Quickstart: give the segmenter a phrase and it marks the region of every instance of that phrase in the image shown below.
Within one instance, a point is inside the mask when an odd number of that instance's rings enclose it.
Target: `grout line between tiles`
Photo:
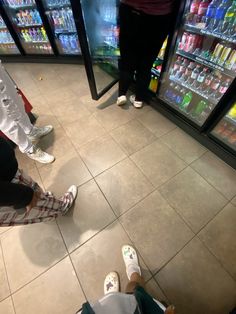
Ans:
[[[6,263],[3,250],[2,244],[2,240],[0,238],[0,247],[1,253],[3,260],[4,268],[6,275],[8,288],[9,290],[9,294],[5,299],[9,297],[10,296],[12,292],[11,290],[9,278],[7,270]]]

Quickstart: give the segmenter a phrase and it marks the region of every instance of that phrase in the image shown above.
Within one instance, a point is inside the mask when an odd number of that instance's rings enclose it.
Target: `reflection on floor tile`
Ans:
[[[177,309],[177,313],[186,314],[192,313],[193,314],[205,313],[217,314],[228,313],[235,306],[236,294],[236,283],[225,271],[214,257],[197,238],[189,243],[177,256],[158,273],[155,277],[157,281],[167,296],[175,305]]]
[[[85,300],[84,296],[69,258],[67,257],[45,273],[23,288],[13,295],[13,300],[17,314],[30,314],[34,313],[41,314],[47,314],[45,313],[55,314],[76,313],[76,311],[80,309]]]
[[[3,235],[1,239],[3,252],[11,291],[12,293],[30,281],[36,278],[40,274],[64,257],[67,253],[62,239],[57,226],[54,221],[51,223],[42,223],[33,225],[29,225],[18,228],[14,228]],[[27,269],[27,271],[22,271],[23,269]]]
[[[92,180],[79,187],[78,192],[77,200],[73,209],[69,211],[67,215],[62,217],[58,219],[59,226],[60,228],[66,244],[69,251],[71,251],[88,240],[97,233],[113,221],[115,220],[115,216],[112,210],[103,195],[94,181]]]

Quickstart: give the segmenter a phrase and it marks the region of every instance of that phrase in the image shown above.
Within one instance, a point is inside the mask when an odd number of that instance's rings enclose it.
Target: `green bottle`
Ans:
[[[191,91],[189,91],[189,92],[185,94],[182,102],[180,105],[180,108],[185,111],[186,111],[187,108],[191,102],[193,95]]]
[[[198,116],[205,110],[208,105],[208,103],[206,101],[202,100],[197,104],[197,105],[193,111],[192,112],[192,116],[196,117],[197,116]]]

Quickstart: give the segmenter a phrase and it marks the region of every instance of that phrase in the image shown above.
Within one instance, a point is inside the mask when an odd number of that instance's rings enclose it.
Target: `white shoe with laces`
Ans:
[[[117,105],[120,106],[125,105],[127,101],[127,97],[124,95],[120,96],[117,98]]]
[[[68,210],[69,211],[73,204],[77,196],[78,191],[78,187],[75,185],[70,186],[69,188],[63,197],[63,198],[67,200],[67,202],[65,203],[67,203],[65,207],[63,208],[62,213],[63,216],[67,214]]]
[[[38,147],[34,146],[32,152],[28,152],[26,153],[28,157],[32,159],[41,163],[46,164],[52,163],[55,159],[55,157],[43,151]]]
[[[48,126],[38,127],[34,126],[30,134],[27,135],[28,137],[32,142],[35,141],[39,140],[40,138],[48,134],[53,130],[53,126],[51,125],[46,125]]]
[[[136,96],[135,95],[131,95],[130,97],[130,101],[133,105],[134,107],[139,109],[143,107],[143,102],[141,101],[137,101],[135,100]]]

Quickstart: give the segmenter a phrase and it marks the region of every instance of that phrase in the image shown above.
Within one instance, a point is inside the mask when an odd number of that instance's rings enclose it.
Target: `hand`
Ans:
[[[28,213],[32,208],[36,207],[37,203],[40,199],[40,195],[41,193],[37,191],[34,191],[33,197],[31,201],[26,207],[26,212]]]
[[[172,305],[170,306],[166,309],[165,314],[175,314],[175,307]]]

